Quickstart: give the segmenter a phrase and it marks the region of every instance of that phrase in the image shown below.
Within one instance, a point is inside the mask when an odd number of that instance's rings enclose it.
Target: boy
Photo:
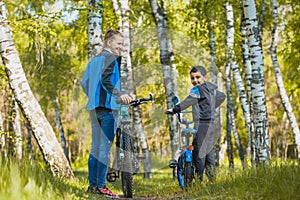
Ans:
[[[217,90],[217,86],[209,82],[206,82],[206,69],[202,66],[195,66],[191,69],[190,74],[191,82],[194,86],[191,90],[189,95],[180,103],[176,104],[174,108],[168,110],[166,111],[174,114],[186,109],[190,106],[192,106],[192,110],[194,125],[195,129],[197,129],[197,133],[193,141],[194,150],[193,151],[193,160],[196,167],[196,173],[199,177],[201,182],[203,178],[204,169],[206,169],[206,173],[210,181],[213,181],[214,177],[213,170],[215,166],[215,153],[213,148],[216,143],[218,139],[218,135],[215,132],[215,127],[214,120],[216,116],[215,109],[224,101],[226,97],[224,93]]]

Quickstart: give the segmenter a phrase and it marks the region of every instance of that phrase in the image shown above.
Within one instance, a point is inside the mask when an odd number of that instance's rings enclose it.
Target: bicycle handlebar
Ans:
[[[142,98],[131,101],[130,104],[132,106],[137,106],[148,101],[152,101],[153,98],[152,93],[151,95],[150,93],[148,98]]]
[[[152,93],[151,95],[150,93],[148,98],[141,98],[134,100],[132,100],[129,104],[129,105],[134,107],[147,102],[148,101],[152,101],[153,98]],[[124,102],[120,99],[117,99],[116,103],[118,104],[122,104]]]

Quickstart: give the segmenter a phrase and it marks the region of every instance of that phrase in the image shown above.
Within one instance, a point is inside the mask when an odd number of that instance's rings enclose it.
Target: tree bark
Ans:
[[[16,138],[15,145],[15,149],[17,157],[18,163],[21,164],[22,160],[22,140],[23,142],[21,128],[20,114],[17,103],[14,101],[13,100],[14,108],[14,113],[15,111],[13,122],[13,127],[15,134]]]
[[[61,144],[65,155],[68,161],[70,161],[69,158],[67,144],[65,137],[65,135],[62,124],[59,110],[57,103],[57,101],[58,100],[54,99],[54,105],[56,116],[56,121],[58,126],[60,138],[61,138]]]
[[[2,114],[0,111],[0,138],[1,136],[0,140],[1,148],[0,147],[1,151],[1,155],[4,157],[6,157],[7,154],[6,149],[6,136],[5,138],[3,123]]]
[[[55,136],[55,134],[50,124],[47,120],[38,102],[35,98],[31,90],[22,67],[19,57],[12,38],[12,33],[7,21],[7,11],[4,3],[0,0],[0,50],[2,59],[9,82],[9,84],[14,94],[15,98],[25,117],[29,122],[35,137],[46,161],[49,165],[52,172],[55,176],[69,178],[74,178],[74,175],[64,154],[62,149]]]
[[[247,98],[249,103],[250,121],[250,133],[248,130],[248,136],[247,153],[247,157],[251,158],[251,160],[253,160],[252,156],[254,155],[255,149],[253,138],[254,138],[253,123],[253,114],[252,116],[253,110],[253,102],[251,101],[252,97],[251,85],[252,79],[252,68],[248,43],[246,27],[246,20],[244,14],[244,10],[242,10],[242,16],[240,28],[242,37],[242,45],[243,62],[245,78],[246,88],[245,88],[247,92]]]
[[[234,43],[234,22],[233,9],[232,4],[227,2],[225,7],[226,9],[226,16],[227,22],[226,37],[227,55],[229,64],[231,68],[235,84],[237,88],[239,97],[243,111],[245,122],[246,128],[249,136],[251,134],[250,129],[251,120],[250,119],[250,112],[244,85],[238,66],[235,60]],[[239,140],[239,136],[237,132],[235,116],[233,107],[230,113],[233,130],[233,133],[235,138],[235,142],[237,146],[239,153],[239,155],[243,165],[244,167],[244,154],[242,146]]]
[[[231,64],[227,63],[225,68],[226,84],[227,102],[227,107],[226,116],[227,120],[226,125],[226,133],[227,149],[229,165],[230,168],[234,168],[233,145],[232,147],[232,127],[233,123],[232,121],[233,105],[231,87],[231,70],[230,65]]]
[[[113,4],[115,13],[119,15],[119,20],[118,24],[124,37],[124,46],[122,54],[124,58],[121,63],[122,79],[122,89],[128,93],[134,98],[136,98],[136,90],[133,78],[134,76],[134,70],[132,64],[131,52],[132,46],[130,25],[129,20],[129,4],[128,0],[119,0],[119,4],[117,0],[113,0]],[[145,158],[144,161],[144,178],[148,178],[152,177],[152,172],[151,157],[145,135],[144,129],[142,123],[141,111],[137,107],[133,107],[132,111],[133,119],[133,124],[135,132],[136,137],[139,139],[141,148]]]
[[[165,10],[158,6],[157,0],[149,0],[156,26],[157,34],[160,47],[160,61],[162,65],[162,71],[164,80],[164,84],[168,109],[173,107],[172,97],[178,96],[177,83],[176,75],[175,70],[176,72],[176,66],[170,62],[174,60],[174,55],[173,55],[171,43],[167,30],[167,22]],[[168,115],[168,122],[170,134],[170,139],[172,154],[172,159],[177,160],[180,154],[180,142],[179,131],[177,123],[176,115]]]
[[[219,76],[221,76],[221,73],[220,73],[216,64],[217,59],[216,56],[215,40],[214,29],[214,23],[215,25],[214,18],[214,14],[211,14],[210,16],[209,33],[210,59],[211,61],[210,65],[211,77],[211,82],[216,85],[218,85],[219,90],[222,91],[223,87],[219,87],[221,81],[218,80],[220,80]],[[215,121],[216,125],[216,131],[219,136],[220,136],[215,146],[216,151],[215,152],[215,160],[216,166],[219,166],[220,155],[219,154],[221,149],[220,147],[220,143],[222,136],[222,124],[221,107],[218,107],[216,110],[216,117]]]
[[[103,13],[102,4],[102,0],[88,0],[89,13],[88,16],[88,55],[89,59],[90,59],[100,53],[103,45],[102,42],[102,33],[103,35],[102,28],[102,21],[103,23],[102,16],[102,11]]]
[[[288,117],[293,134],[294,138],[294,142],[296,149],[296,154],[298,157],[299,160],[300,158],[300,133],[298,124],[295,115],[294,115],[292,106],[290,102],[287,94],[285,88],[278,60],[277,61],[277,56],[278,34],[278,28],[277,30],[278,22],[277,0],[271,0],[273,22],[272,36],[272,40],[270,50],[274,71],[276,79],[276,83],[279,91],[281,100]]]
[[[31,138],[31,129],[29,123],[26,123],[27,133],[27,148],[29,155],[29,157],[31,165],[33,165],[34,159],[34,155],[32,147]]]
[[[253,112],[253,119],[255,138],[254,138],[255,150],[256,150],[253,161],[255,165],[262,162],[269,162],[270,160],[269,130],[268,129],[268,116],[267,112],[266,103],[264,83],[264,65],[262,48],[261,41],[261,37],[256,15],[256,6],[254,0],[243,0],[243,6],[247,27],[247,35],[248,35],[250,51],[252,67],[252,80],[251,84],[252,92]]]
[[[262,0],[261,5],[260,15],[259,22],[260,33],[261,35],[263,34],[264,22],[265,15],[266,11],[266,4],[268,0]]]

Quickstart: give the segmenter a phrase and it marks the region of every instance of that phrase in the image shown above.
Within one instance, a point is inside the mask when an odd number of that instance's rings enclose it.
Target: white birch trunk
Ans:
[[[120,0],[112,0],[114,12],[118,17],[119,15],[118,27],[121,28],[122,26],[122,22],[123,24],[122,19],[122,12],[120,6],[121,8],[119,1],[122,1]],[[127,1],[128,4],[128,0],[124,0],[126,1]],[[124,3],[124,2],[123,0],[123,5]]]
[[[214,16],[215,15],[211,14],[209,30],[210,56],[211,63],[210,67],[211,75],[211,82],[216,85],[218,85],[218,88],[221,92],[223,88],[219,86],[221,82],[222,81],[219,81],[221,77],[218,77],[222,74],[218,72],[218,68],[216,64],[216,59],[217,61],[216,54],[215,43],[214,28],[214,24],[215,24],[214,20]],[[216,125],[216,131],[219,136],[219,140],[215,146],[216,152],[215,151],[216,159],[216,165],[219,166],[219,161],[220,145],[220,141],[223,141],[222,130],[222,124],[221,107],[218,107],[216,110],[216,117],[215,121]]]
[[[58,106],[57,104],[57,100],[55,98],[54,101],[54,107],[56,115],[56,121],[58,126],[60,138],[61,138],[61,145],[63,149],[65,155],[68,161],[69,161],[69,156],[68,152],[67,143],[65,138],[65,134],[63,128],[61,119]]]
[[[264,21],[264,19],[266,11],[266,4],[268,0],[262,0],[261,5],[260,15],[259,22],[260,34],[263,35]]]
[[[89,11],[88,18],[88,25],[87,29],[88,35],[88,59],[90,60],[95,56],[101,53],[101,52],[103,45],[102,36],[103,32],[102,27],[103,20],[102,19],[102,11],[103,13],[102,6],[102,0],[88,0]],[[94,110],[88,112],[90,112],[90,118],[92,131],[92,135],[101,131],[100,125],[96,116]]]
[[[257,164],[256,162],[270,162],[270,152],[268,124],[268,116],[267,112],[265,95],[264,80],[264,65],[262,48],[261,41],[261,37],[258,25],[256,14],[256,6],[254,0],[243,0],[243,7],[245,15],[245,19],[247,20],[247,33],[249,41],[251,59],[252,67],[252,80],[251,85],[252,91],[253,113],[253,118],[255,138],[254,139],[256,153],[255,158],[255,164]]]
[[[233,105],[231,87],[231,70],[230,65],[231,64],[227,63],[225,68],[226,84],[227,101],[227,105],[226,118],[227,118],[226,123],[226,133],[227,149],[229,165],[229,167],[233,168],[234,166],[233,150],[232,143],[232,126],[233,124],[231,116],[232,116],[233,109]],[[225,55],[228,57],[228,54]]]
[[[88,55],[89,59],[100,53],[103,45],[102,42],[102,33],[103,35],[102,28],[102,14],[103,10],[102,5],[102,0],[88,0],[89,13],[88,18]]]
[[[251,158],[251,160],[255,159],[250,156],[254,156],[255,150],[254,151],[255,147],[253,140],[254,137],[252,113],[253,113],[253,104],[251,100],[252,98],[251,84],[252,80],[252,68],[248,43],[246,27],[246,20],[244,15],[244,11],[242,11],[242,22],[240,27],[243,40],[242,41],[242,48],[243,60],[245,79],[247,94],[247,98],[249,103],[250,121],[250,134],[248,131],[248,138],[247,153],[247,157]]]
[[[129,0],[119,0],[119,4],[117,0],[113,0],[113,4],[115,12],[120,18],[118,23],[122,33],[124,37],[124,46],[122,54],[124,59],[122,59],[121,68],[122,73],[121,74],[124,80],[122,83],[122,89],[124,88],[135,100],[136,96],[136,91],[133,78],[134,76],[134,72],[131,59],[131,35],[129,19]],[[144,167],[145,177],[151,177],[152,166],[151,165],[151,158],[149,152],[148,146],[145,135],[144,129],[142,124],[141,113],[140,109],[137,107],[133,107],[133,113],[132,111],[133,119],[133,124],[136,136],[137,136],[140,142],[140,146],[145,158],[144,163]]]
[[[27,134],[27,149],[29,153],[29,157],[31,165],[33,165],[34,158],[34,154],[32,149],[31,136],[31,129],[29,124],[27,123],[26,122]]]
[[[232,140],[231,127],[232,129],[231,123],[232,125],[231,118],[230,109],[227,109],[227,110],[226,115],[227,119],[226,126],[226,135],[227,151],[228,159],[229,163],[229,167],[232,168],[234,167],[234,162],[233,151]],[[230,106],[231,105],[227,105],[227,108]],[[231,103],[226,103],[229,104]],[[227,98],[228,100],[228,97]]]
[[[45,159],[49,165],[51,170],[53,174],[60,177],[73,178],[74,175],[64,154],[62,149],[55,136],[55,134],[50,124],[47,120],[38,102],[35,98],[31,90],[22,67],[19,57],[12,38],[11,28],[9,26],[7,20],[7,11],[4,3],[0,0],[0,50],[3,63],[5,67],[6,73],[8,77],[9,83],[11,88],[14,93],[15,98],[19,106],[22,110],[25,117],[29,122],[36,139],[39,145],[43,155]]]
[[[5,138],[3,123],[2,114],[0,111],[0,138],[1,136],[0,140],[1,148],[1,152],[2,156],[6,157],[7,154],[6,149],[6,136]]]
[[[167,101],[167,107],[168,109],[173,107],[172,97],[178,96],[177,84],[176,76],[176,69],[175,65],[172,65],[171,62],[174,58],[171,44],[170,39],[168,35],[167,29],[166,18],[165,19],[166,13],[162,8],[158,6],[157,0],[149,0],[152,11],[152,14],[154,18],[157,30],[158,39],[160,47],[160,59],[162,66],[162,70]],[[179,132],[177,124],[177,120],[175,115],[168,115],[168,121],[170,133],[170,139],[172,154],[172,159],[177,160],[180,154],[180,141]]]
[[[244,157],[243,147],[240,141],[240,137],[238,133],[238,130],[236,124],[236,117],[235,112],[233,109],[230,113],[230,118],[232,127],[232,131],[234,138],[235,144],[238,151],[239,157],[241,161],[243,167],[245,166]]]
[[[289,120],[288,120],[286,115],[287,115],[285,111],[283,117],[284,128],[282,132],[282,160],[285,161],[286,161],[287,155],[287,131],[289,127]]]
[[[300,158],[300,133],[298,124],[295,116],[293,112],[293,108],[292,107],[285,89],[279,64],[277,58],[277,51],[276,53],[278,42],[278,15],[277,4],[277,0],[271,0],[272,11],[273,21],[272,40],[270,50],[274,71],[277,85],[280,95],[281,100],[288,117],[293,133],[294,138],[294,142],[296,149],[296,154],[298,157],[299,160]]]
[[[248,138],[250,134],[251,136],[251,132],[250,128],[251,124],[250,111],[246,93],[243,81],[237,64],[235,60],[234,43],[234,22],[233,9],[232,4],[231,4],[227,2],[225,7],[226,7],[227,28],[226,31],[226,45],[228,49],[228,54],[230,65],[232,71],[235,84],[237,88],[239,97],[243,111],[245,122],[246,127],[248,134]],[[235,141],[238,147],[239,154],[242,161],[243,164],[244,162],[244,155],[243,150],[239,141]],[[235,123],[233,123],[233,132],[235,136],[236,139],[238,139],[237,133],[235,125]],[[231,112],[232,120],[231,118],[232,122],[235,122],[235,118],[234,111],[233,109]],[[247,139],[250,140],[250,138]]]
[[[22,160],[22,141],[23,143],[21,128],[21,122],[19,109],[17,103],[14,101],[13,101],[15,105],[14,108],[15,115],[13,121],[13,127],[15,134],[16,138],[15,145],[15,149],[17,157],[19,164],[21,164]]]

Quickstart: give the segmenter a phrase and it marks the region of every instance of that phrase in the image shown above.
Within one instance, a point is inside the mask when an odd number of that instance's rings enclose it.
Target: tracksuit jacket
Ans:
[[[120,69],[121,57],[114,54],[108,49],[104,49],[100,55],[93,57],[87,66],[83,79],[81,83],[83,90],[88,97],[88,102],[86,106],[86,110],[92,110],[100,107],[113,110],[119,110],[120,105],[115,102],[119,97],[121,93],[120,90]]]
[[[190,106],[192,106],[192,110],[193,118],[195,124],[198,124],[199,120],[207,121],[210,120],[214,120],[215,118],[216,113],[215,112],[215,108],[219,107],[221,103],[225,100],[226,97],[224,93],[217,90],[217,86],[209,82],[206,82],[201,85],[197,86],[194,86],[191,90],[189,95],[181,102],[174,107],[173,110],[174,113],[177,113],[183,110],[184,110]],[[195,125],[195,128],[197,128],[197,125]]]

